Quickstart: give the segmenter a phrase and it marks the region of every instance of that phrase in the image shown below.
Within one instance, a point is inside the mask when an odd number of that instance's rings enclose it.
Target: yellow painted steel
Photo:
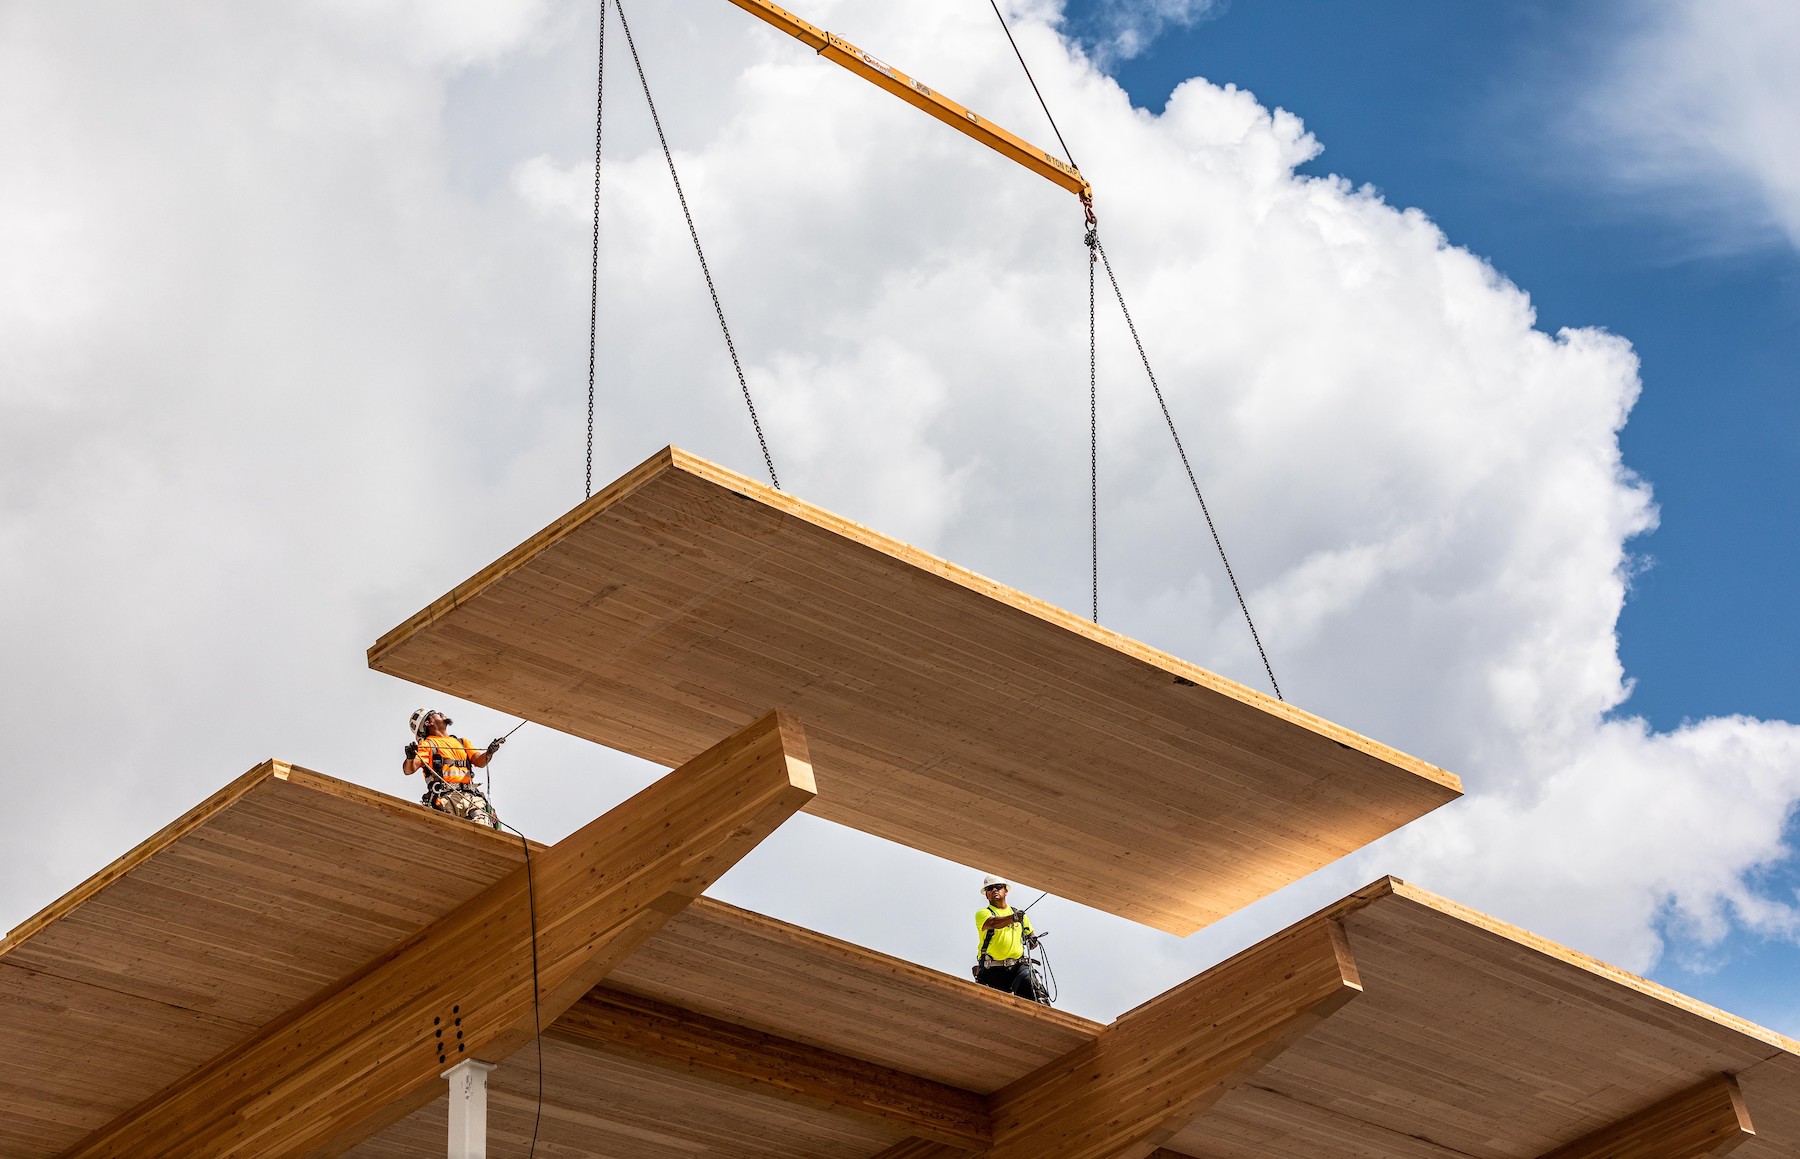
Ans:
[[[903,73],[851,43],[804,20],[767,0],[730,0],[734,4],[813,48],[816,52],[1073,193],[1090,202],[1093,190],[1079,170]]]

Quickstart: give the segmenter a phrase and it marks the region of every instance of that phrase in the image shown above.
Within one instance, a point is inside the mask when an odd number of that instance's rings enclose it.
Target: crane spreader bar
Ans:
[[[940,94],[838,36],[817,27],[767,0],[730,0],[734,4],[813,48],[816,52],[1082,198],[1086,203],[1092,200],[1092,188],[1078,169]]]

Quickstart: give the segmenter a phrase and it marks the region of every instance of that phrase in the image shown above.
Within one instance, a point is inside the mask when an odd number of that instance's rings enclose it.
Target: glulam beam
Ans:
[[[1363,989],[1343,929],[1335,920],[1319,920],[1246,951],[1119,1018],[1093,1042],[991,1096],[994,1140],[987,1159],[1144,1159],[1200,1113],[1357,995]]]
[[[1756,1134],[1736,1080],[1732,1075],[1721,1074],[1688,1088],[1637,1113],[1545,1155],[1541,1159],[1705,1159],[1725,1155]]]
[[[1363,988],[1341,924],[1329,918],[1314,920],[1240,954],[1120,1017],[1095,1039],[989,1096],[992,1143],[980,1152],[984,1159],[1146,1159],[1211,1105],[1356,996]],[[966,1153],[940,1141],[914,1136],[882,1152],[876,1159],[966,1159]]]
[[[600,1052],[690,1074],[810,1106],[870,1118],[901,1127],[922,1138],[968,1149],[984,1148],[990,1137],[986,1101],[978,1094],[635,995],[599,987],[569,1009],[547,1030],[547,1036]]]
[[[107,1159],[176,1154],[192,1159],[251,1154],[271,1158],[331,1153],[437,1096],[443,1071],[464,1057],[498,1061],[532,1039],[537,1025],[555,1020],[621,960],[815,795],[805,738],[796,722],[772,713],[755,721],[506,875],[474,897],[68,1151],[64,1159]]]

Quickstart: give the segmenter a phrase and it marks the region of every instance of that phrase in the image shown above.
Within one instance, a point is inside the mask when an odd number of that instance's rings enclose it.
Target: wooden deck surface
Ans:
[[[1143,1028],[1116,1062],[1208,1045],[1229,1010],[1190,1016],[1181,996],[1219,977],[1257,1002],[1292,972],[1272,969],[1265,987],[1243,965],[1325,922],[1338,923],[1361,990],[1161,1143],[1169,1154],[1209,1159],[1533,1159],[1632,1120],[1721,1074],[1734,1075],[1756,1133],[1732,1151],[1734,1159],[1772,1159],[1800,1154],[1800,1044],[1413,887],[1385,879],[1115,1022]],[[10,1068],[0,1091],[0,1156],[53,1158],[371,960],[521,864],[517,841],[321,775],[272,762],[258,768],[0,941],[0,1053]],[[543,1040],[545,1102],[539,1153],[567,1159],[870,1159],[912,1136],[888,1111],[857,1105],[867,1085],[832,1105],[828,1073],[815,1072],[808,1098],[757,1080],[754,1066],[812,1048],[916,1078],[999,1106],[1039,1081],[1069,1084],[1067,1103],[1084,1096],[1077,1074],[1109,1028],[702,897],[666,925],[594,993],[643,1000],[744,1028],[739,1045],[770,1035],[787,1045],[732,1076],[730,1055],[672,1067],[669,1050],[600,1049],[554,1029]],[[537,1109],[535,1043],[507,1057],[494,1076],[494,1157],[524,1155]],[[442,1099],[350,1149],[356,1157],[431,1159],[444,1151]]]
[[[1457,797],[1461,783],[1447,772],[681,451],[666,449],[378,641],[368,653],[373,668],[671,766],[771,708],[791,712],[806,724],[820,790],[814,814],[1179,934],[1191,933]]]
[[[1289,1050],[1164,1147],[1200,1159],[1368,1159],[1536,1159],[1721,1073],[1736,1074],[1758,1134],[1731,1152],[1733,1159],[1769,1159],[1800,1154],[1800,1043],[1404,883],[1389,879],[1328,910],[1343,923],[1364,980],[1366,993]]]
[[[523,863],[518,840],[353,784],[277,761],[252,770],[0,940],[0,1053],[15,1078],[0,1086],[0,1157],[48,1159],[66,1150],[465,901]],[[622,988],[900,1070],[983,1092],[1002,1086],[1098,1032],[1096,1024],[702,897],[626,960],[612,980]],[[997,1044],[980,1060],[966,1057],[971,1041]]]

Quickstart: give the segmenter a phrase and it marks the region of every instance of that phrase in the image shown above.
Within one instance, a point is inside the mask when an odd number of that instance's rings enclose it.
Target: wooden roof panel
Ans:
[[[521,862],[519,841],[350,783],[270,761],[239,778],[0,941],[0,1055],[25,1082],[0,1080],[0,1155],[29,1159],[53,1157],[465,900]],[[1054,1057],[1096,1025],[702,897],[625,962],[616,978],[648,996],[917,1074],[947,1073],[988,1090]],[[994,1040],[993,1057],[943,1059],[943,1041],[931,1028],[955,1022],[961,1035]],[[705,954],[723,955],[717,970],[695,968]]]
[[[1800,1059],[1793,1053],[1798,1043],[1412,886],[1389,880],[1338,906],[1366,991],[1165,1145],[1173,1151],[1208,1159],[1360,1159],[1373,1155],[1533,1159],[1721,1072],[1739,1075],[1760,1134],[1732,1154],[1753,1159],[1800,1152]]]
[[[902,1140],[902,1134],[857,1120],[650,1066],[637,1065],[546,1038],[543,1055],[544,1099],[537,1154],[565,1159],[865,1159]],[[538,1107],[536,1049],[529,1047],[510,1057],[490,1075],[489,1153],[496,1156],[527,1154]],[[441,1098],[344,1154],[346,1159],[441,1159],[445,1149],[446,1100]]]
[[[973,985],[940,973],[719,902],[686,910],[609,976],[604,985],[967,1090],[988,1093],[1067,1053],[1100,1033],[1097,1023]]]
[[[272,972],[315,980],[365,951],[373,955],[517,864],[523,854],[514,840],[321,775],[270,763],[254,771],[0,942],[0,1055],[9,1061],[0,1089],[0,1155],[51,1158],[256,1029]],[[1365,992],[1269,1063],[1166,1145],[1203,1159],[1531,1159],[1719,1072],[1736,1073],[1759,1134],[1733,1154],[1768,1159],[1800,1152],[1800,1044],[1412,887],[1388,880],[1327,910],[1344,924]],[[1101,1034],[1103,1027],[702,897],[625,962],[608,986],[970,1091],[991,1092]],[[545,1139],[560,1155],[734,1159],[871,1157],[898,1140],[892,1122],[828,1110],[560,1039],[545,1039]],[[536,1101],[536,1049],[526,1048],[496,1072],[495,1146],[524,1150]],[[442,1105],[396,1123],[353,1154],[399,1158],[442,1153]],[[458,867],[448,898],[430,886],[449,864]],[[262,954],[258,970],[229,967]]]
[[[374,668],[672,766],[773,707],[793,713],[806,726],[821,794],[811,812],[966,864],[982,866],[1182,935],[1295,880],[1457,796],[1454,775],[676,449],[666,449],[383,638],[369,652]]]
[[[0,1154],[28,1159],[56,1154],[475,893],[522,857],[517,842],[352,784],[277,762],[266,762],[239,778],[0,940],[0,1054],[32,1076],[31,1084],[0,1094]]]

